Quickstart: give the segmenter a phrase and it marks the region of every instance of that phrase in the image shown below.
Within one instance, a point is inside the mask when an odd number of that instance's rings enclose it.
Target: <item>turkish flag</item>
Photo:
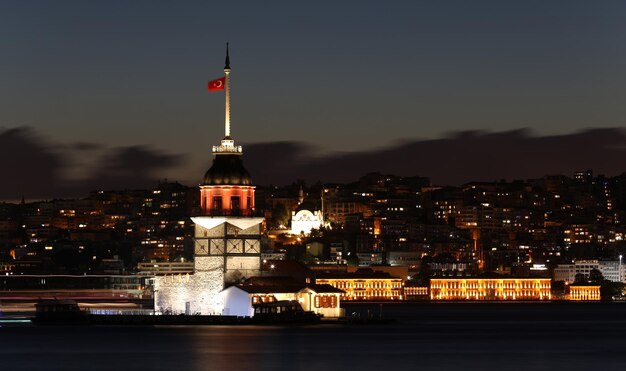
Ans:
[[[224,90],[225,86],[225,77],[221,77],[221,78],[214,80],[210,81],[208,84],[208,91],[215,91]]]

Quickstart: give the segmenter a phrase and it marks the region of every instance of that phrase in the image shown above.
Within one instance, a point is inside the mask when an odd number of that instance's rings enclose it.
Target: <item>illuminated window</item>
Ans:
[[[314,306],[317,308],[336,308],[337,306],[337,298],[333,295],[316,295],[314,299]],[[356,294],[359,295],[361,294]]]

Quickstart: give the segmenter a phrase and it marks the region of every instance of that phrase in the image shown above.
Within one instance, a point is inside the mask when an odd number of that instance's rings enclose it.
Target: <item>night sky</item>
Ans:
[[[626,1],[512,1],[293,2],[21,1],[0,1],[0,171],[10,174],[0,190],[0,199],[18,199],[24,192],[32,198],[79,194],[90,187],[128,188],[153,185],[154,179],[167,177],[191,185],[198,183],[211,162],[210,147],[223,137],[223,93],[207,93],[206,81],[222,76],[225,41],[231,42],[233,136],[249,156],[252,176],[260,182],[288,182],[297,178],[341,180],[342,169],[326,173],[319,170],[328,159],[361,159],[359,165],[404,146],[418,147],[412,167],[385,167],[385,162],[361,167],[358,171],[393,171],[432,177],[435,182],[460,182],[472,180],[472,172],[453,178],[433,161],[444,157],[443,167],[456,163],[453,156],[466,157],[463,152],[450,152],[472,139],[492,141],[515,140],[518,172],[505,163],[499,168],[487,163],[476,169],[476,180],[539,176],[548,171],[565,173],[585,167],[616,174],[626,170],[626,138],[621,130],[596,130],[603,128],[623,128],[626,116]],[[590,152],[619,158],[609,166],[602,156],[574,161],[554,148],[573,138],[572,151],[588,146]],[[529,153],[548,142],[552,167],[537,167],[521,160],[521,153]],[[272,153],[273,167],[263,170],[263,154]],[[31,182],[45,181],[47,191]],[[532,158],[542,163],[544,152]]]

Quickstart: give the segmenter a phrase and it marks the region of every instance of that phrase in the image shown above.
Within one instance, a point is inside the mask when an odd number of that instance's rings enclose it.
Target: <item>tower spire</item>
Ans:
[[[226,52],[225,65],[224,69],[230,69],[229,51],[229,44],[227,41],[226,46]]]
[[[229,45],[227,41],[226,46],[226,54],[224,71],[225,73],[225,139],[230,139],[230,83],[229,85],[230,79],[230,68],[229,49]]]

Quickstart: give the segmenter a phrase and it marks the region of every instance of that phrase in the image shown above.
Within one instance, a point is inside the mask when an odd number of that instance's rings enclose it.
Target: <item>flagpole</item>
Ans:
[[[225,75],[225,137],[228,138],[230,137],[230,77],[229,77],[231,69],[230,70],[229,51],[228,42],[226,48],[226,55],[224,71]]]
[[[225,91],[225,136],[220,145],[218,146],[213,146],[213,153],[216,154],[226,153],[231,154],[242,154],[242,146],[235,146],[234,141],[230,136],[231,132],[230,113],[230,70],[231,72],[230,64],[228,43],[227,43],[225,64],[224,71],[225,75],[224,80],[224,86],[216,85],[216,90],[217,90],[223,87]],[[217,81],[222,82],[219,78]]]

